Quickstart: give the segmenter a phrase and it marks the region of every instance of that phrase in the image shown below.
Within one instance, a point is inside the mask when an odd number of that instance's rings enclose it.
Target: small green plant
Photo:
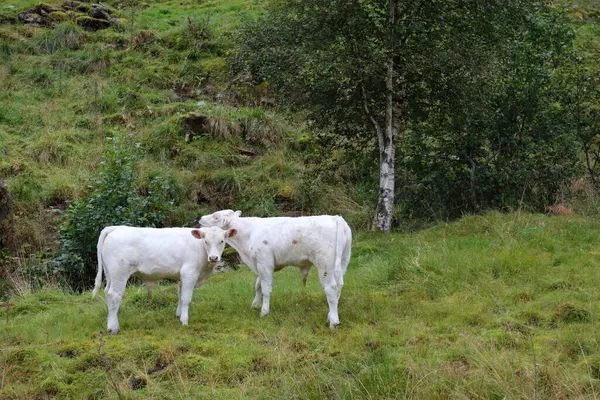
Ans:
[[[106,146],[98,175],[91,180],[90,193],[84,197],[71,203],[66,213],[66,220],[60,228],[60,246],[61,254],[55,260],[57,267],[56,272],[65,274],[67,282],[73,290],[80,291],[90,287],[96,272],[96,244],[99,233],[107,225],[161,226],[173,203],[166,199],[166,192],[169,188],[159,175],[153,178],[144,187],[143,195],[136,190],[137,162],[141,152],[139,144],[132,146],[124,136],[116,135],[106,139]]]

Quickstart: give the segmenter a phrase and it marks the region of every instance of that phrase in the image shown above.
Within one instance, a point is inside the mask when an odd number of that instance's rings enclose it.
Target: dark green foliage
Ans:
[[[467,54],[450,54],[444,62],[462,66],[440,84],[431,84],[437,101],[429,103],[428,117],[407,133],[407,146],[398,149],[402,155],[404,176],[401,197],[407,201],[407,209],[413,216],[424,216],[435,210],[439,217],[455,217],[466,211],[471,212],[489,208],[503,209],[521,207],[541,211],[558,200],[562,188],[580,174],[577,155],[578,146],[569,134],[569,116],[560,101],[564,88],[557,76],[570,61],[573,35],[565,15],[561,10],[542,7],[531,10],[498,30],[499,38],[492,37],[479,43],[465,44],[460,36],[455,40],[454,48],[472,48]],[[497,44],[492,48],[486,47],[493,43]]]
[[[167,200],[166,192],[169,188],[158,175],[143,187],[144,194],[140,194],[136,189],[136,170],[138,158],[141,152],[138,144],[134,147],[121,134],[106,139],[105,153],[101,161],[98,175],[92,179],[89,187],[90,193],[86,196],[71,203],[66,213],[66,220],[60,230],[60,256],[55,260],[57,272],[64,273],[69,284],[75,290],[82,290],[91,286],[97,270],[96,251],[96,244],[100,232],[105,226],[116,225],[145,226],[160,226],[170,210],[172,203]]]
[[[567,105],[567,109],[569,113],[570,130],[583,151],[585,167],[592,182],[596,189],[600,189],[600,106],[598,102],[600,95],[600,76],[596,57],[588,57],[588,60],[582,59],[573,62],[571,66],[564,75],[566,90],[564,101]]]
[[[459,2],[455,1],[399,2],[396,12],[400,21],[391,29],[387,24],[387,1],[272,1],[268,2],[269,12],[257,20],[248,22],[239,37],[240,50],[234,59],[235,68],[249,70],[256,83],[265,81],[278,92],[280,100],[309,110],[313,128],[325,131],[316,139],[325,156],[318,157],[319,164],[330,155],[332,148],[342,147],[351,153],[343,161],[353,162],[359,153],[377,161],[378,153],[374,123],[383,126],[385,110],[385,56],[391,50],[394,55],[394,126],[398,127],[396,200],[405,218],[447,218],[490,208],[507,209],[522,207],[538,211],[555,202],[566,185],[581,174],[577,143],[574,139],[568,109],[563,101],[565,88],[562,77],[572,60],[573,33],[564,9],[544,3],[521,1],[495,2]],[[367,162],[353,181],[376,188],[376,162]],[[388,51],[390,37],[396,43]]]

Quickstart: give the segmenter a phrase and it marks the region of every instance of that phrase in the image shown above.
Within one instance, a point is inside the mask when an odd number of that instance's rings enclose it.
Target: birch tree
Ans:
[[[548,6],[523,0],[492,1],[425,0],[272,0],[267,2],[268,12],[257,20],[246,24],[241,31],[236,63],[248,69],[256,82],[266,82],[278,92],[281,104],[309,110],[311,120],[315,126],[333,133],[343,142],[374,144],[379,156],[379,186],[373,225],[385,233],[392,228],[396,188],[396,149],[402,147],[407,131],[425,121],[433,111],[440,108],[440,88],[453,87],[448,82],[453,76],[486,75],[480,71],[494,71],[497,64],[502,64],[512,31],[523,29],[522,21],[529,17],[535,9]],[[459,60],[446,64],[440,60]],[[461,66],[460,59],[470,60]]]

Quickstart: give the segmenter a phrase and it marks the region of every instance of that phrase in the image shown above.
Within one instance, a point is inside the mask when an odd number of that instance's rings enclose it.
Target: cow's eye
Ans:
[[[224,240],[222,240],[221,243],[224,243]]]

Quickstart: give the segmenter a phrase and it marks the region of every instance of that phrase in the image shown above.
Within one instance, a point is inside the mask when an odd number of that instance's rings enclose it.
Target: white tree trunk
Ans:
[[[377,228],[384,232],[390,232],[392,225],[392,219],[394,196],[395,174],[395,142],[392,135],[387,137],[387,128],[383,143],[380,146],[380,172],[379,197],[376,215],[376,220]]]
[[[388,19],[389,29],[388,52],[386,64],[386,99],[385,130],[379,130],[378,135],[380,155],[380,175],[379,198],[375,216],[377,228],[384,232],[390,232],[392,225],[392,219],[394,196],[395,174],[395,142],[394,119],[399,116],[394,116],[393,92],[394,60],[393,56],[394,52],[394,33],[396,1],[388,0]]]

